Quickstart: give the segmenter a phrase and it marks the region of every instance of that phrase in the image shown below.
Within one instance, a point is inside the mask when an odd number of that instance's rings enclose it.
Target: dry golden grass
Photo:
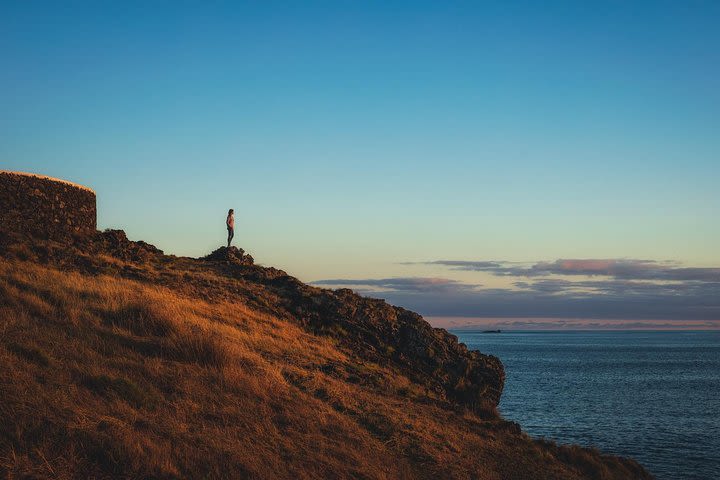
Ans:
[[[7,478],[281,478],[294,479],[357,478],[380,479],[411,478],[553,479],[596,478],[630,478],[633,465],[613,458],[601,460],[598,453],[541,443],[511,432],[502,420],[484,420],[472,413],[450,410],[426,397],[422,387],[381,365],[364,363],[338,347],[332,337],[311,335],[293,323],[259,313],[238,302],[210,302],[179,295],[173,291],[113,277],[63,272],[28,262],[0,261],[0,473]]]

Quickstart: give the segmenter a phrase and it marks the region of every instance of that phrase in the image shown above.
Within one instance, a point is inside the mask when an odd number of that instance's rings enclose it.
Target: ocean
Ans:
[[[506,382],[499,409],[505,418],[516,421],[531,435],[555,440],[559,443],[571,443],[596,447],[606,452],[635,458],[660,480],[720,480],[720,331],[510,331],[497,334],[466,330],[453,330],[454,334],[471,349],[498,356],[506,368]]]

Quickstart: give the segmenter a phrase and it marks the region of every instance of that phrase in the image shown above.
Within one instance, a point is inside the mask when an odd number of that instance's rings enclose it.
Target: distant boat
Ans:
[[[499,333],[503,332],[499,329],[495,330],[485,330],[481,332],[483,333]]]

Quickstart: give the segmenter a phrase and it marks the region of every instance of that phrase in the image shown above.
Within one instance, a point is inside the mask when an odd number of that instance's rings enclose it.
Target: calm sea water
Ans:
[[[455,334],[470,348],[498,356],[506,367],[506,384],[500,405],[503,417],[516,421],[531,435],[553,439],[559,442],[595,446],[606,452],[636,458],[660,480],[702,479],[708,480],[720,479],[720,332],[614,331],[608,332],[506,332],[495,334],[456,329]]]

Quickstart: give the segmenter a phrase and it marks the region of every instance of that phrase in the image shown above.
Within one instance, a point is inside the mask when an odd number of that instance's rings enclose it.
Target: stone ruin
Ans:
[[[45,176],[22,172],[0,171],[0,229],[47,239],[60,240],[84,234],[93,234],[96,230],[96,196],[94,191],[89,188],[66,181]]]

